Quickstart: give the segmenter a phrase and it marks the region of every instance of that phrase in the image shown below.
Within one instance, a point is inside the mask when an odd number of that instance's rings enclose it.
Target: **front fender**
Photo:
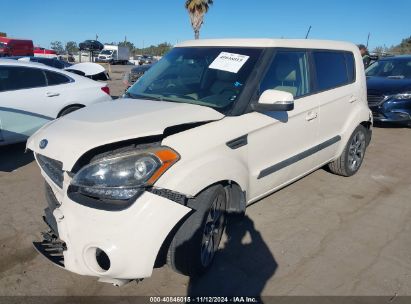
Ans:
[[[198,158],[190,161],[182,161],[176,164],[157,181],[156,187],[172,190],[193,197],[209,186],[222,181],[232,181],[238,184],[242,190],[248,193],[249,183],[249,171],[247,165],[241,158],[236,158],[228,153],[223,155],[212,155],[205,157]]]

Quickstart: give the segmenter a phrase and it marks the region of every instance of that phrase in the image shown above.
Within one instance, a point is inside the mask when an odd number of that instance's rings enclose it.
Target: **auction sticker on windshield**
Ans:
[[[246,62],[249,58],[249,56],[231,53],[225,52],[221,52],[217,58],[213,61],[209,67],[211,69],[215,69],[229,72],[234,73],[238,73],[238,72]]]

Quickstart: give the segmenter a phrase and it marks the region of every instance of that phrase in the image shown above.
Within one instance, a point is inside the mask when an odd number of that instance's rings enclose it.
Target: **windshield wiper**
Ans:
[[[126,92],[124,95],[127,97],[134,99],[154,100],[157,101],[163,101],[163,98],[161,97],[153,96],[149,96],[137,94],[129,93],[131,92]]]

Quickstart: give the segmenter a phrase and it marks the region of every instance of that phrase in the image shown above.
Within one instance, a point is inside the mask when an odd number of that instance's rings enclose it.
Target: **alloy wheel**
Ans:
[[[204,268],[210,265],[217,250],[221,239],[224,228],[225,220],[225,197],[223,194],[219,194],[214,200],[208,213],[203,233],[202,243],[201,250],[201,262]]]
[[[365,134],[363,132],[359,131],[354,135],[350,144],[348,156],[348,165],[350,170],[353,171],[357,171],[359,167],[360,167],[363,160],[365,154],[366,144]]]

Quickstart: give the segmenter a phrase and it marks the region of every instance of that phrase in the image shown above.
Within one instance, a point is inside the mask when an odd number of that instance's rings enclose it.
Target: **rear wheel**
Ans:
[[[190,276],[199,274],[207,270],[211,265],[219,246],[226,223],[226,217],[227,199],[225,189],[220,184],[209,188],[203,192],[194,199],[189,201],[188,207],[195,209],[194,211],[178,230],[171,243],[168,251],[167,262],[170,267],[177,272]]]
[[[69,107],[60,112],[61,113],[57,116],[60,117],[61,117],[73,112],[82,108],[81,106],[73,106]]]
[[[335,174],[348,177],[354,175],[358,171],[362,164],[365,154],[367,143],[367,131],[363,125],[359,125],[354,131],[349,140],[340,157],[328,165],[331,172]]]

